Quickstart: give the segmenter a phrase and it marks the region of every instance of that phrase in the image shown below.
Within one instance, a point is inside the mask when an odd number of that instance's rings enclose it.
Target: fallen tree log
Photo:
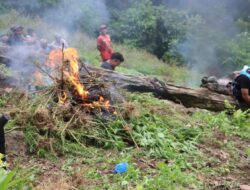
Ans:
[[[223,77],[219,78],[215,77],[216,76],[203,77],[201,81],[202,82],[201,87],[202,87],[206,88],[210,90],[221,94],[230,95],[230,93],[231,93],[229,89],[232,88],[232,81],[238,76],[239,72],[237,71],[234,72],[229,74]]]
[[[195,107],[208,110],[215,111],[221,111],[226,109],[225,104],[225,100],[232,104],[236,104],[234,100],[230,95],[223,94],[223,90],[215,92],[212,91],[207,88],[200,88],[194,89],[186,87],[180,86],[175,85],[161,81],[156,78],[153,78],[145,76],[137,76],[124,74],[95,67],[87,64],[85,69],[83,66],[80,72],[80,77],[83,77],[89,74],[88,72],[94,72],[99,76],[102,81],[112,83],[116,88],[120,88],[125,89],[132,92],[149,92],[154,94],[158,98],[170,100],[183,105],[186,107]],[[12,59],[2,56],[3,59],[7,62]]]
[[[173,85],[174,84],[165,83],[157,79],[144,76],[136,76],[123,74],[112,71],[102,69],[87,65],[87,69],[92,72],[94,72],[99,75],[102,81],[106,81],[111,82],[115,87],[125,89],[132,92],[150,92],[154,94],[158,98],[170,100],[183,105],[186,107],[195,107],[208,110],[215,111],[221,111],[226,109],[225,104],[225,100],[232,104],[236,104],[235,103],[234,99],[230,96],[213,92],[206,88],[200,88],[194,89],[181,86]],[[87,74],[86,70],[82,69],[79,76],[83,76]]]

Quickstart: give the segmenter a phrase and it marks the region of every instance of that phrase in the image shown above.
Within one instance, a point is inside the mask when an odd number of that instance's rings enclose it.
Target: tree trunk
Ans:
[[[200,88],[194,89],[176,85],[165,83],[157,79],[144,76],[135,76],[123,74],[87,65],[87,69],[92,72],[94,72],[99,76],[102,81],[107,82],[111,82],[115,87],[125,89],[131,92],[149,92],[153,93],[156,97],[173,101],[182,104],[187,107],[197,107],[202,109],[206,109],[214,111],[220,111],[225,110],[225,100],[232,104],[236,104],[234,100],[231,96],[225,95],[210,91],[206,88]],[[83,76],[87,74],[83,68],[79,74]]]
[[[87,65],[85,70],[83,66],[81,69],[80,74],[83,77],[89,73],[85,71],[86,69],[97,74],[102,81],[112,83],[116,88],[120,88],[125,89],[131,92],[148,92],[153,93],[156,97],[173,101],[181,104],[187,107],[194,107],[216,111],[220,111],[225,110],[225,100],[232,104],[236,104],[233,98],[227,94],[223,85],[216,85],[211,87],[205,86],[208,88],[200,88],[194,89],[162,82],[156,78],[154,78],[143,76],[136,76],[123,74],[112,71],[106,70],[92,66]],[[0,54],[0,61],[8,64],[11,59]]]

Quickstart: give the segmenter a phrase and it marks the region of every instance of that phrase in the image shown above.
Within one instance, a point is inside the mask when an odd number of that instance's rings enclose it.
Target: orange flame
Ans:
[[[92,109],[97,108],[101,109],[99,108],[103,107],[107,110],[109,110],[110,106],[110,102],[109,100],[105,100],[102,96],[100,96],[99,101],[94,101],[91,103],[87,104],[83,104],[83,105]]]
[[[79,56],[78,51],[72,48],[69,48],[64,51],[64,53],[65,59],[69,61],[69,72],[66,72],[65,70],[65,75],[68,76],[69,81],[73,84],[78,94],[82,99],[86,99],[87,98],[89,94],[88,91],[86,91],[84,86],[81,83],[79,79],[79,68],[78,64]]]
[[[81,83],[79,79],[79,68],[78,64],[79,54],[76,49],[72,48],[66,48],[63,53],[61,50],[52,50],[50,53],[46,62],[46,65],[50,68],[54,69],[56,68],[60,68],[62,65],[62,60],[64,63],[65,64],[65,60],[68,61],[69,65],[68,71],[64,70],[64,74],[68,77],[68,79],[74,86],[79,96],[84,99],[87,98],[89,93],[87,91],[86,92],[84,87]],[[64,60],[61,59],[64,55]]]
[[[105,100],[102,96],[100,96],[99,101],[99,103],[103,106],[108,110],[110,106],[110,101],[109,100]]]
[[[61,104],[65,104],[66,100],[67,100],[67,96],[66,92],[63,92],[62,96],[59,97],[59,103]]]
[[[42,75],[40,71],[36,69],[34,73],[34,79],[35,77],[34,85],[37,86],[41,86],[43,84],[42,79]]]
[[[53,69],[57,66],[59,66],[62,61],[62,51],[58,50],[53,50],[49,53],[48,58],[45,63],[48,67]]]
[[[79,67],[78,62],[79,58],[79,54],[77,50],[73,48],[66,48],[63,53],[62,50],[55,50],[51,51],[46,62],[47,66],[53,69],[57,68],[61,68],[62,64],[62,60],[65,64],[69,64],[67,68],[64,64],[64,73],[68,80],[70,82],[73,84],[78,96],[80,96],[83,100],[88,98],[89,94],[89,92],[85,89],[84,85],[80,82],[79,77]],[[102,96],[100,96],[98,101],[93,101],[92,103],[88,104],[82,104],[85,106],[91,108],[91,109],[104,107],[108,110],[110,106],[110,104],[109,100],[105,100]],[[63,104],[66,100],[67,98],[67,94],[65,93],[60,97],[59,98],[59,102]],[[61,58],[64,57],[64,60]]]

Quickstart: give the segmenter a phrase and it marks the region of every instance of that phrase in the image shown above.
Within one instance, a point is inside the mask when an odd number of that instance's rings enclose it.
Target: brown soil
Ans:
[[[203,144],[198,146],[207,157],[206,167],[211,168],[216,173],[207,174],[201,178],[203,178],[206,184],[209,189],[218,190],[235,190],[239,189],[241,184],[249,185],[250,181],[250,158],[248,158],[245,152],[244,153],[245,148],[250,146],[250,142],[244,141],[239,138],[228,136],[224,133],[219,131],[214,131],[214,138],[209,138],[204,140]],[[233,139],[236,144],[235,147],[238,149],[231,152],[223,149],[220,144],[227,143]],[[225,171],[220,170],[225,167]]]

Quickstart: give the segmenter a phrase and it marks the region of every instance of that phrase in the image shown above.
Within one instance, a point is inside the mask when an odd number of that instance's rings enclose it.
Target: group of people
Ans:
[[[30,28],[25,31],[24,27],[19,25],[20,26],[12,26],[7,33],[7,34],[0,36],[0,43],[4,46],[10,47],[23,46],[34,47],[34,49],[39,50],[47,54],[51,51],[55,49],[60,49],[62,48],[62,44],[64,44],[64,48],[67,48],[69,46],[66,40],[62,38],[63,37],[59,34],[55,34],[54,37],[54,41],[50,43],[45,39],[39,39],[34,29]],[[124,60],[124,58],[122,54],[118,52],[113,52],[113,49],[111,39],[109,35],[108,34],[107,26],[105,25],[101,25],[99,29],[100,33],[100,34],[97,39],[97,48],[100,52],[101,57],[102,61],[101,67],[105,69],[111,70],[115,70],[115,68],[121,64]]]
[[[54,49],[58,49],[62,47],[62,44],[64,44],[64,47],[68,48],[68,44],[65,39],[64,40],[60,34],[55,34],[54,37],[54,41],[50,43],[47,42],[47,40],[38,38],[36,33],[34,29],[30,28],[29,28],[25,31],[23,26],[12,26],[8,32],[0,37],[0,42],[4,45],[10,47],[25,46],[37,48],[48,53],[52,50]]]
[[[68,44],[65,39],[63,39],[61,35],[57,34],[54,35],[54,40],[52,43],[48,43],[46,39],[38,39],[36,32],[32,29],[27,29],[27,31],[24,30],[24,27],[20,26],[14,26],[10,28],[9,33],[0,36],[0,43],[2,46],[6,46],[10,48],[21,47],[27,46],[37,50],[41,49],[43,52],[49,54],[51,50],[57,49],[61,49],[63,45],[65,49],[68,48]],[[102,60],[101,67],[105,69],[112,70],[116,70],[114,69],[121,64],[124,60],[123,55],[118,52],[113,52],[112,45],[110,37],[107,33],[107,25],[101,25],[100,30],[100,34],[97,40],[97,47],[100,52]],[[0,115],[0,153],[5,155],[4,125],[9,121],[5,117]],[[2,159],[5,161],[5,158]]]
[[[10,46],[32,46],[39,47],[43,52],[48,53],[52,50],[57,49],[61,49],[63,44],[66,49],[68,45],[65,39],[64,40],[60,34],[54,34],[54,40],[52,43],[48,43],[46,39],[38,39],[36,32],[30,28],[25,32],[24,27],[20,26],[11,26],[9,33],[4,35],[0,36],[0,42],[5,45]],[[99,29],[100,34],[97,39],[97,49],[99,50],[102,61],[101,66],[102,68],[110,70],[114,70],[118,66],[125,60],[122,54],[118,52],[114,52],[113,49],[111,39],[108,33],[108,29],[106,25],[101,25]],[[250,66],[245,66],[241,71],[237,73],[237,77],[233,80],[233,89],[232,87],[233,94],[236,99],[238,103],[239,107],[250,107]]]

